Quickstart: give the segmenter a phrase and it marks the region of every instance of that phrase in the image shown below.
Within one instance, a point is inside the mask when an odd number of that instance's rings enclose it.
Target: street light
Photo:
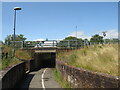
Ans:
[[[18,7],[14,7],[14,38],[13,39],[14,43],[13,52],[13,56],[15,56],[15,33],[16,21],[16,10],[21,10],[23,8]]]
[[[21,10],[23,8],[19,7],[14,7],[14,10]]]

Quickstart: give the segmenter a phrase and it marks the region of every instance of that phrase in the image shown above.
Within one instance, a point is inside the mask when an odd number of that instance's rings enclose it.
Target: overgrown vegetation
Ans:
[[[14,35],[13,34],[11,35],[7,35],[5,39],[5,43],[6,45],[10,45],[12,40],[13,42],[14,40]],[[28,38],[23,37],[25,36],[21,34],[17,35],[15,35],[15,40],[18,41],[24,41]]]
[[[15,55],[17,58],[27,60],[31,60],[32,58],[32,56],[30,52],[18,49],[17,48]]]
[[[63,88],[71,88],[69,84],[65,81],[64,81],[60,75],[60,74],[56,68],[54,70],[54,76],[57,81],[62,87]]]
[[[0,70],[4,69],[12,65],[17,64],[23,62],[19,59],[29,60],[33,58],[32,57],[30,52],[24,51],[20,49],[16,49],[15,56],[14,58],[12,55],[12,48],[10,46],[2,45],[2,61],[0,63]]]
[[[23,62],[16,58],[3,58],[1,63],[0,64],[0,70],[2,70],[15,64],[17,64]]]
[[[73,66],[82,68],[94,71],[99,72],[110,74],[116,76],[118,75],[118,45],[116,44],[109,44],[105,45],[97,45],[84,48],[81,49],[68,52],[61,52],[57,54],[57,58],[58,60],[62,60],[66,62],[68,65],[72,65]]]

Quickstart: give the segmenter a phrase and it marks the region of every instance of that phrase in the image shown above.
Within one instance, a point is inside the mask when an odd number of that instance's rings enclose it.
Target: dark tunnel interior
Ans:
[[[35,65],[36,69],[45,68],[55,68],[56,62],[56,53],[54,52],[55,53],[51,52],[49,53],[35,53]]]

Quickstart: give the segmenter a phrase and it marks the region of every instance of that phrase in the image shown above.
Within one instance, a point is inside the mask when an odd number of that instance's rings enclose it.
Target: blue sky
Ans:
[[[16,30],[16,34],[24,34],[28,41],[29,40],[45,39],[48,38],[49,40],[58,39],[62,39],[68,36],[75,36],[76,28],[75,29],[76,24],[78,26],[77,31],[77,36],[81,38],[89,38],[96,33],[101,34],[102,31],[107,31],[108,35],[108,39],[110,37],[117,37],[118,23],[118,3],[116,2],[71,2],[46,2],[21,2],[3,2],[2,5],[2,40],[4,40],[7,34],[8,35],[13,34],[13,24],[14,12],[13,8],[16,7],[22,7],[22,9],[21,11],[17,11],[17,17]]]

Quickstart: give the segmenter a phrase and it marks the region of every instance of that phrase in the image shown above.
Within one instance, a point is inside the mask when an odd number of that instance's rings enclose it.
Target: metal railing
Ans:
[[[86,46],[89,46],[99,44],[115,44],[119,42],[120,41],[111,41],[97,42],[91,42],[87,40],[58,40],[60,41],[56,40],[49,40],[47,41],[15,41],[15,47],[18,48],[27,48],[25,49],[31,48],[35,48],[50,47],[54,47],[69,48],[82,48]],[[9,41],[9,46],[11,46],[12,48],[13,44],[13,41],[11,41],[10,43]]]

